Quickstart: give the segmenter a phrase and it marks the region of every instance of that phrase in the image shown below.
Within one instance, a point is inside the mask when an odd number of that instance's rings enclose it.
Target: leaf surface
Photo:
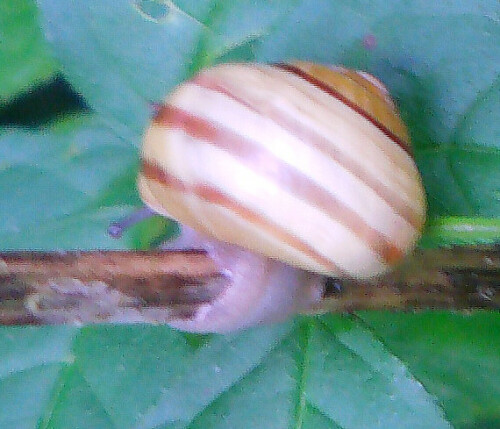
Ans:
[[[36,84],[50,77],[57,69],[57,65],[40,28],[38,18],[38,11],[34,0],[3,0],[0,4],[0,106],[14,97],[19,92],[27,91]]]

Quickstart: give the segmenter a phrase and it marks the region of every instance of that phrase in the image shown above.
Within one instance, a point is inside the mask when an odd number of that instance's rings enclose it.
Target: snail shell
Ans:
[[[264,256],[277,259],[298,268],[335,277],[368,278],[384,273],[414,247],[425,219],[425,197],[420,177],[412,156],[407,131],[385,87],[375,78],[367,73],[303,62],[272,65],[252,64],[226,64],[207,69],[175,89],[160,108],[145,135],[138,184],[142,199],[153,209],[218,240],[238,245]]]

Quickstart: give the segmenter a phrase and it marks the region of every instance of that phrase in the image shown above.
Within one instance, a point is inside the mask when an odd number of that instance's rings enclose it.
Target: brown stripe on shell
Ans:
[[[351,81],[363,89],[363,90],[376,97],[383,102],[388,104],[394,112],[395,109],[395,105],[385,85],[374,76],[366,72],[357,70],[353,70],[342,67],[332,66],[326,66],[334,72],[338,72],[345,78]]]
[[[257,146],[244,137],[218,124],[211,123],[173,106],[165,105],[160,110],[155,118],[154,123],[165,127],[181,129],[190,136],[220,148],[238,158],[248,165],[255,171],[273,179],[281,186],[310,204],[321,209],[329,216],[343,225],[363,241],[385,262],[390,265],[399,260],[403,257],[403,252],[384,235],[366,223],[362,217],[354,210],[316,184],[306,176],[270,153]]]
[[[142,158],[141,169],[141,173],[148,179],[181,193],[194,195],[203,200],[209,203],[223,207],[235,213],[246,221],[259,226],[269,232],[270,234],[306,255],[336,275],[349,278],[352,277],[329,259],[315,251],[315,249],[278,225],[271,222],[269,220],[248,208],[240,204],[230,197],[214,187],[204,184],[189,184],[185,183],[178,178],[168,173],[162,168],[148,160]]]
[[[192,82],[202,87],[220,93],[243,105],[249,109],[259,114],[264,114],[278,125],[298,138],[316,148],[357,177],[376,193],[394,212],[400,216],[413,227],[418,230],[421,226],[421,216],[399,196],[399,194],[386,185],[368,171],[359,163],[348,155],[336,148],[323,136],[311,128],[307,128],[302,124],[298,123],[296,119],[278,110],[272,110],[270,106],[266,106],[265,112],[257,105],[236,95],[226,88],[218,81],[200,73]]]
[[[342,102],[371,123],[383,133],[387,137],[396,144],[410,156],[413,158],[409,145],[401,139],[384,125],[355,103],[347,98],[330,86],[318,79],[299,68],[291,64],[283,63],[277,63],[272,66],[287,71],[301,78],[335,98]]]
[[[358,104],[370,115],[376,118],[404,142],[412,151],[407,130],[404,124],[400,119],[398,110],[388,90],[382,82],[374,76],[364,71],[348,69],[342,66],[326,65],[320,65],[312,63],[294,61],[292,64],[321,80],[331,87],[335,88],[347,98],[354,101]],[[360,89],[366,94],[371,101],[378,101],[379,106],[371,104],[365,106],[364,102],[357,102],[357,95],[353,98],[349,93],[349,86],[345,87],[342,83],[338,88],[334,82],[338,79],[336,78],[341,78]],[[333,81],[323,79],[325,70],[333,72],[330,77],[336,76]],[[376,112],[373,108],[386,108],[380,112]]]

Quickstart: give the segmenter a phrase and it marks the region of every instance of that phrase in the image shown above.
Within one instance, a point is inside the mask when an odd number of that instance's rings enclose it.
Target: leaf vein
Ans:
[[[260,359],[252,366],[242,373],[240,377],[236,379],[223,389],[215,395],[208,403],[204,404],[203,408],[196,414],[193,417],[186,425],[186,429],[187,428],[193,425],[196,420],[222,396],[227,393],[244,380],[257,370],[266,360],[283,342],[283,341],[291,336],[293,331],[290,331],[288,334],[278,339],[278,341],[264,353]]]

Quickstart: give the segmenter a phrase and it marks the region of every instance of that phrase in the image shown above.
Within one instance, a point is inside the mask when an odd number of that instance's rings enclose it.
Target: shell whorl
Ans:
[[[382,84],[366,73],[302,62],[273,65],[247,64],[226,64],[207,69],[179,87],[166,99],[146,133],[142,153],[142,167],[138,181],[142,199],[152,208],[206,234],[305,269],[330,275],[364,278],[383,273],[413,248],[425,219],[425,197],[419,174],[413,161],[407,132],[393,103]]]

